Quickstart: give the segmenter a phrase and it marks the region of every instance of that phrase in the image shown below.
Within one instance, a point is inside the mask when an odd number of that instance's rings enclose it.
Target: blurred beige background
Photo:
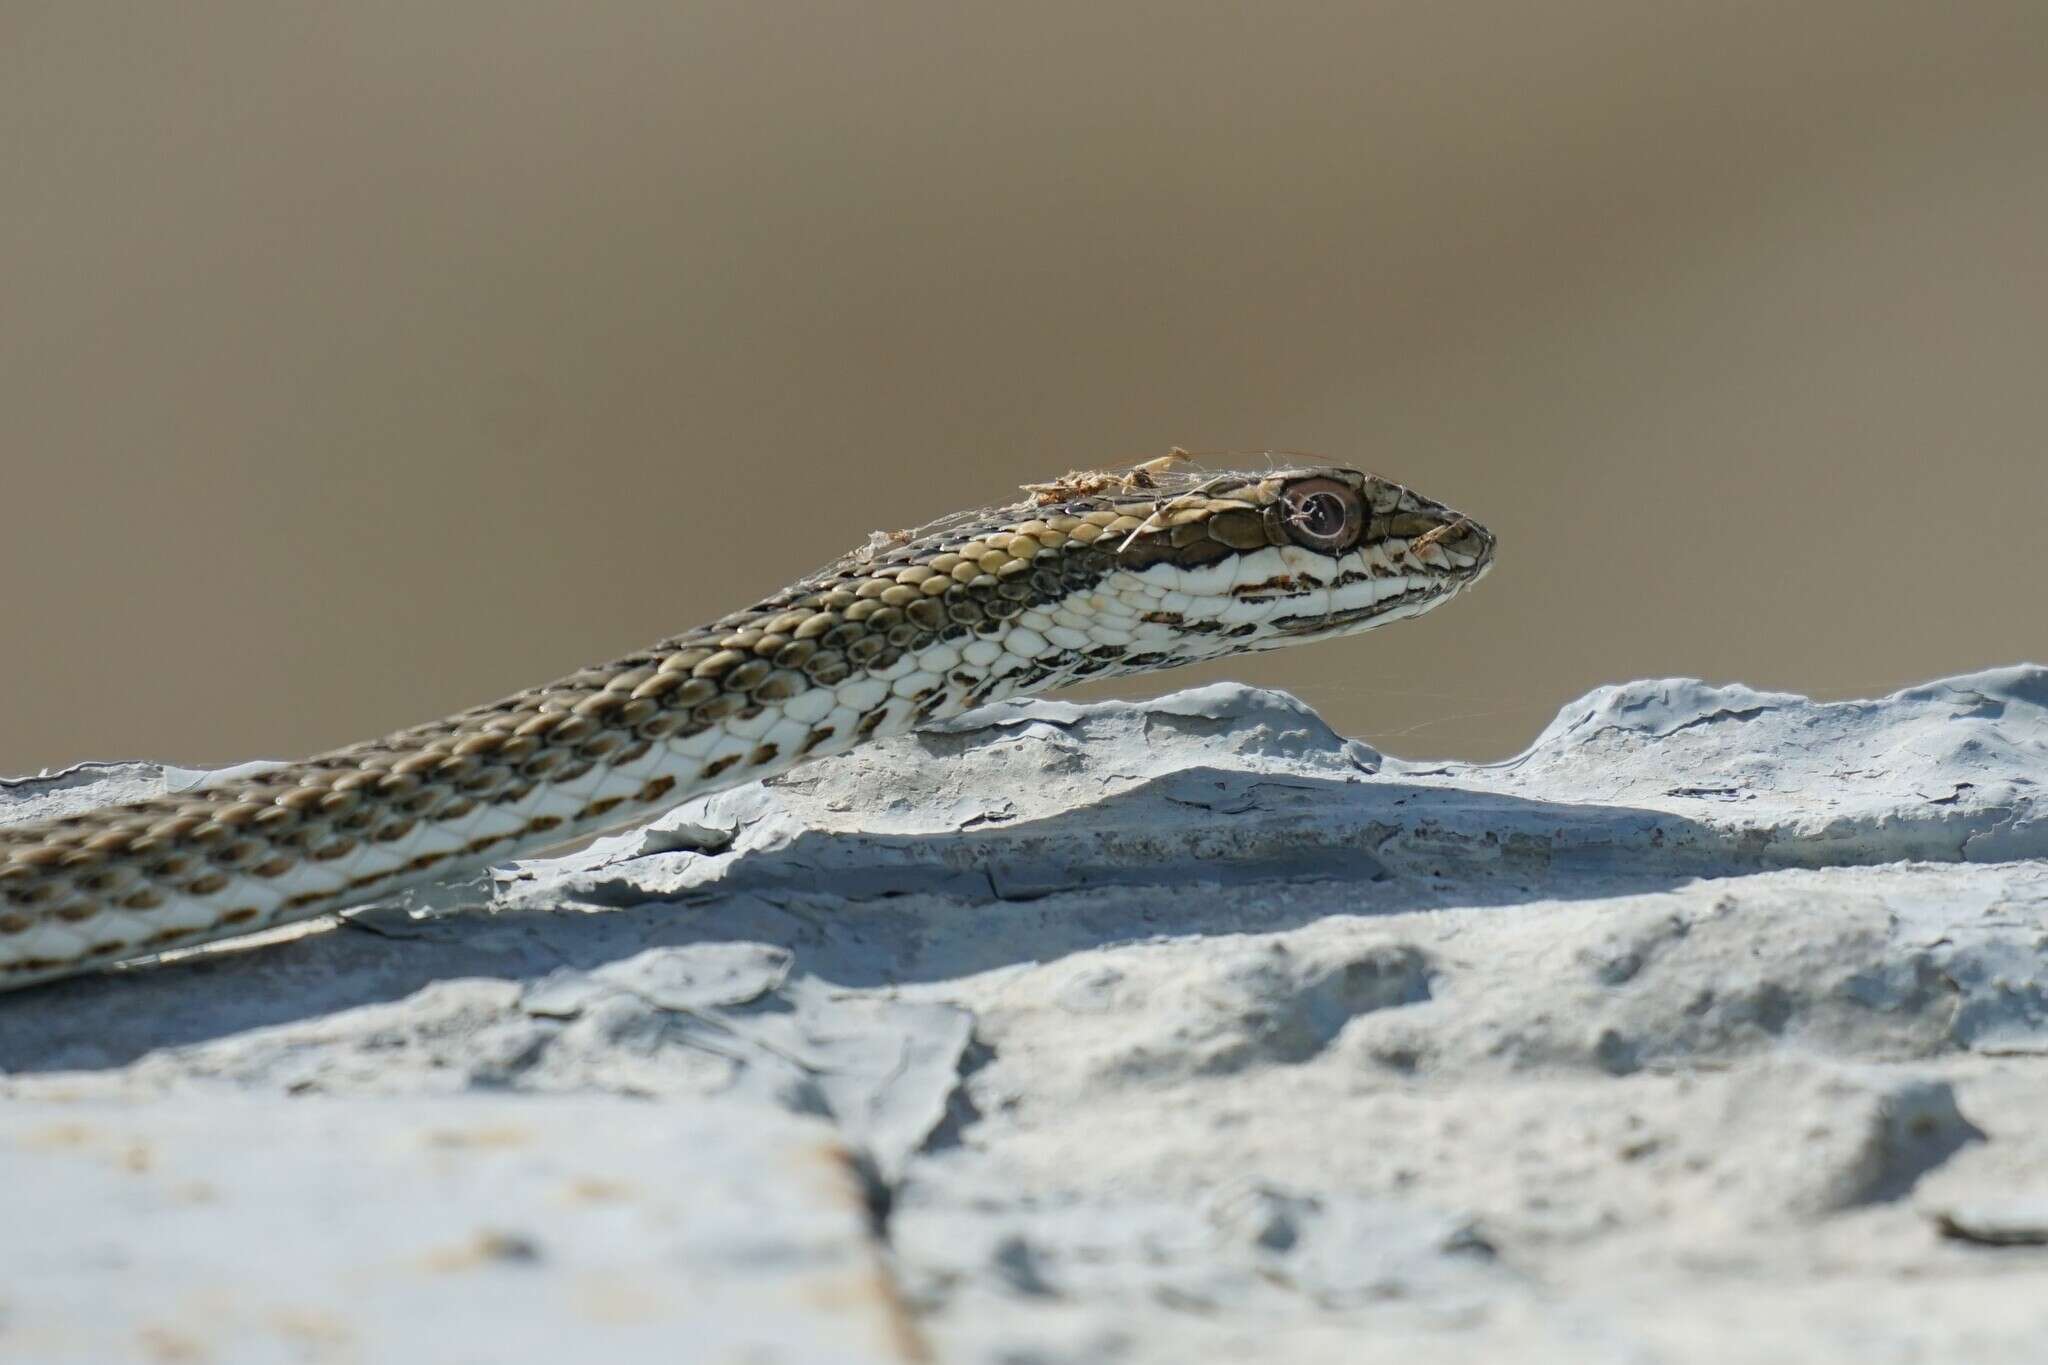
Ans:
[[[1167,449],[1311,449],[1403,479],[1488,521],[1503,537],[1502,566],[1480,591],[1424,621],[1359,639],[1156,680],[1160,689],[1226,675],[1294,689],[1349,730],[1406,755],[1499,756],[1522,746],[1560,703],[1599,682],[1681,673],[1845,696],[2048,652],[2048,5],[2008,3],[1137,4],[489,2],[151,5],[0,1],[0,771],[137,754],[196,762],[306,753],[491,697],[737,607],[885,527],[1008,496],[1021,480]]]

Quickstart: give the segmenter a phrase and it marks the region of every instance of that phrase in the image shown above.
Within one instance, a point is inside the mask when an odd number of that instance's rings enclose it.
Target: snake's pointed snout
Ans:
[[[1491,531],[1474,519],[1444,508],[1438,525],[1414,542],[1417,547],[1432,546],[1443,552],[1455,574],[1466,581],[1474,581],[1485,574],[1492,564],[1497,541]]]
[[[1468,570],[1468,577],[1476,580],[1492,567],[1497,543],[1495,536],[1488,528],[1467,517],[1461,517],[1447,534],[1446,551],[1457,559],[1470,558],[1472,562]]]

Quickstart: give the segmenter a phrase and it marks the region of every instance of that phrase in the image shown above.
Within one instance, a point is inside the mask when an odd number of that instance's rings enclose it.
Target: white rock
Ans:
[[[185,1340],[218,1360],[271,1358],[287,1321],[342,1333],[363,1358],[671,1358],[729,1347],[784,1361],[879,1359],[1194,1361],[2028,1361],[2048,1336],[2048,1259],[2035,1244],[2048,1184],[2048,670],[2006,668],[1851,704],[1673,680],[1602,689],[1566,709],[1527,752],[1501,765],[1404,763],[1342,738],[1293,698],[1224,684],[1137,704],[1008,704],[684,807],[650,830],[502,873],[494,904],[425,918],[372,910],[365,931],[304,933],[0,998],[0,1357],[102,1360]],[[28,818],[163,789],[161,770],[117,764],[0,790],[0,817]],[[634,1193],[607,1215],[559,1195],[583,1178]],[[436,1147],[440,1131],[518,1132],[516,1144]]]

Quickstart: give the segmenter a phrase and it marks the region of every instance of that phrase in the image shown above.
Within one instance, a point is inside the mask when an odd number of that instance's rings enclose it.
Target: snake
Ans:
[[[1395,482],[1340,465],[1208,471],[1178,450],[1165,459],[1023,485],[1024,498],[885,534],[754,604],[642,650],[447,717],[297,762],[247,767],[187,791],[0,827],[0,991],[96,971],[385,900],[404,890],[646,822],[682,803],[1012,697],[1361,632],[1432,610],[1480,580],[1494,564],[1495,536],[1478,522]]]

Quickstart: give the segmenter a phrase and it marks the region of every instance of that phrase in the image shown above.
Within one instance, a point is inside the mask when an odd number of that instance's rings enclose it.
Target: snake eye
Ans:
[[[1324,477],[1300,481],[1288,487],[1282,495],[1286,524],[1290,534],[1302,545],[1326,553],[1347,550],[1358,540],[1365,521],[1363,502],[1357,491],[1342,482]]]

